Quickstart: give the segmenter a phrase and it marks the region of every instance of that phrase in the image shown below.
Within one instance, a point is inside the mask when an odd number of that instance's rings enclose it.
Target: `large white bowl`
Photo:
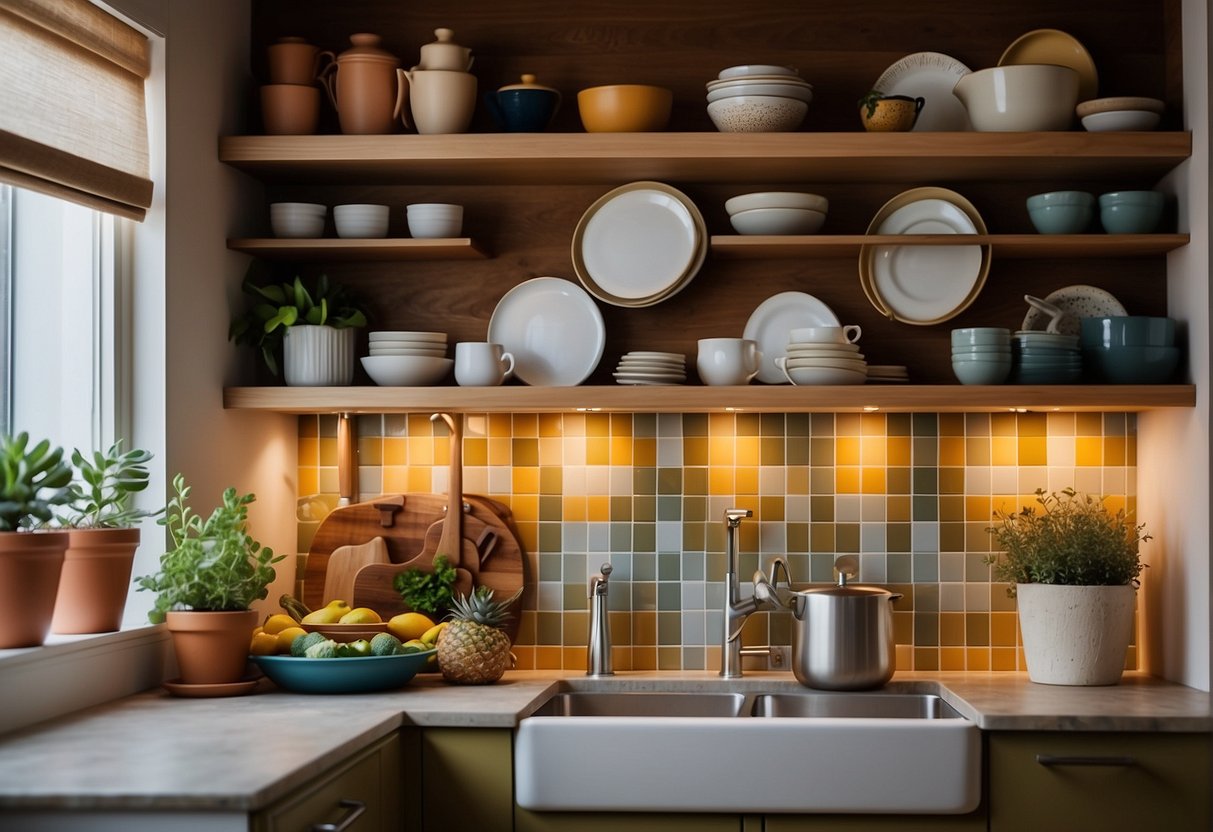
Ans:
[[[1023,131],[1067,131],[1073,120],[1079,89],[1079,74],[1069,67],[1040,64],[1023,64],[995,67],[970,73],[958,79],[953,92],[965,107],[975,130],[994,132]]]
[[[1085,129],[1090,132],[1121,131],[1149,131],[1154,129],[1158,124],[1161,118],[1159,113],[1148,110],[1123,110],[1119,111],[1108,111],[1093,113],[1082,117],[1081,121]]]
[[[790,381],[795,385],[839,385],[862,384],[866,381],[866,372],[855,370],[850,370],[822,367],[797,367],[787,369],[786,374]]]
[[[429,386],[438,383],[450,373],[454,363],[453,359],[415,356],[375,355],[361,358],[362,366],[374,382],[380,386]]]
[[[743,211],[762,208],[794,208],[814,210],[824,214],[828,212],[828,199],[817,194],[794,192],[754,192],[733,197],[725,201],[725,211],[731,215]]]
[[[730,222],[739,234],[748,235],[805,235],[817,233],[824,222],[826,214],[820,211],[798,208],[755,208],[734,213],[730,217]]]
[[[707,94],[707,99],[709,103],[720,100],[740,96],[778,96],[796,99],[808,103],[812,101],[813,95],[812,88],[805,85],[796,85],[772,83],[749,83],[711,90]]]
[[[736,96],[712,102],[707,105],[707,113],[720,132],[792,132],[799,128],[808,111],[808,103],[791,98],[774,96]]]

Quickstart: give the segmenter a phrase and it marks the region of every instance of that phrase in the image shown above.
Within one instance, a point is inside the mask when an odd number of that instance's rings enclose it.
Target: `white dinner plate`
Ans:
[[[951,92],[959,79],[970,73],[970,68],[954,58],[938,52],[919,52],[905,56],[887,68],[875,82],[874,88],[889,96],[894,94],[925,98],[925,103],[912,129],[916,131],[972,131],[967,109]]]
[[[642,358],[663,359],[667,359],[674,360],[685,363],[686,359],[685,355],[681,353],[654,351],[630,351],[624,357],[642,359]]]
[[[594,202],[581,218],[574,232],[572,247],[572,257],[575,273],[587,291],[603,302],[626,307],[644,307],[665,300],[686,286],[702,266],[708,244],[706,229],[702,216],[689,198],[678,190],[659,182],[635,182],[612,190]]]
[[[381,341],[400,340],[431,343],[435,342],[446,343],[448,339],[447,333],[426,331],[373,331],[368,334],[369,341]]]
[[[1125,308],[1114,296],[1104,290],[1088,285],[1074,285],[1061,288],[1049,294],[1044,300],[1062,310],[1063,314],[1058,323],[1058,332],[1063,335],[1077,336],[1081,333],[1081,317],[1114,317],[1127,315]],[[1022,323],[1021,330],[1046,330],[1050,317],[1034,307],[1030,307]]]
[[[579,286],[567,280],[554,277],[538,277],[523,282],[509,290],[498,303],[491,316],[488,329],[488,340],[501,346],[515,358],[515,375],[522,381],[533,386],[574,386],[580,384],[593,373],[603,354],[605,343],[605,326],[601,313],[591,297]]]
[[[616,383],[622,385],[645,386],[670,386],[684,384],[684,381],[661,380],[640,379],[640,378],[629,377],[627,378],[617,378]]]
[[[775,363],[775,359],[786,355],[790,334],[793,329],[805,327],[840,327],[840,321],[830,308],[818,299],[805,293],[788,291],[776,294],[762,302],[751,315],[746,324],[743,337],[756,341],[763,356],[757,379],[768,384],[787,384],[787,379]]]

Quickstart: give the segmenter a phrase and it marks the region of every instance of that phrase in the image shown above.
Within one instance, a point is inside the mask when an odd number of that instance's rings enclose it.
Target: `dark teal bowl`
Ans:
[[[436,650],[389,656],[319,659],[285,656],[249,656],[275,684],[284,689],[300,693],[325,694],[363,693],[396,689],[405,685],[423,668]]]
[[[1087,318],[1081,319],[1081,330],[1080,341],[1083,347],[1142,346],[1174,346],[1176,334],[1175,320],[1165,317],[1137,316],[1115,316],[1117,317]]]
[[[1089,376],[1096,380],[1122,384],[1143,384],[1166,383],[1171,380],[1179,363],[1180,351],[1179,347],[1137,346],[1096,346],[1083,349],[1084,365]]]
[[[1103,194],[1099,198],[1101,224],[1108,233],[1146,234],[1156,230],[1161,220],[1164,204],[1164,194],[1156,191],[1127,191]]]

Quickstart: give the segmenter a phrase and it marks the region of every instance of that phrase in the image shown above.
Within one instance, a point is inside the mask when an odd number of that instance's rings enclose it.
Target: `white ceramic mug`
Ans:
[[[810,327],[791,329],[789,337],[789,343],[799,344],[804,343],[855,343],[860,338],[862,331],[859,325],[849,325],[832,327],[824,326]]]
[[[715,386],[746,385],[756,376],[761,366],[763,354],[758,350],[756,341],[742,338],[709,338],[698,341],[697,367],[701,381],[705,384]]]
[[[454,370],[456,382],[461,386],[498,386],[513,375],[514,368],[514,358],[512,354],[504,351],[502,345],[489,342],[461,342],[456,344]]]

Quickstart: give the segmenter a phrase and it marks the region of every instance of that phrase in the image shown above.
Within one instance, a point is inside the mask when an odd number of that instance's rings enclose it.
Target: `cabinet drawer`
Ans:
[[[1205,832],[1210,828],[1210,736],[1190,734],[1028,733],[992,735],[989,745],[990,802],[991,832],[1098,829],[1102,831],[1155,829],[1179,832],[1186,830]]]
[[[767,815],[765,819],[764,832],[985,832],[987,820],[984,810],[964,815],[844,815],[834,814],[812,815]]]
[[[711,814],[607,813],[547,812],[533,812],[520,808],[515,808],[515,832],[617,832],[622,829],[631,832],[739,832],[743,829],[741,816]]]

